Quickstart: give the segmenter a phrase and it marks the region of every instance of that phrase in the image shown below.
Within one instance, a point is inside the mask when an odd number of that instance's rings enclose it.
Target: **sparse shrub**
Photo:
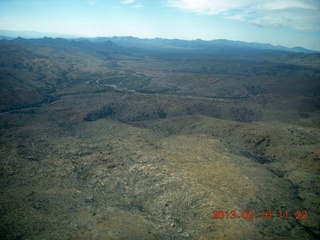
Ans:
[[[166,118],[168,114],[166,113],[168,112],[166,112],[162,109],[159,108],[157,113],[160,119],[161,118]]]

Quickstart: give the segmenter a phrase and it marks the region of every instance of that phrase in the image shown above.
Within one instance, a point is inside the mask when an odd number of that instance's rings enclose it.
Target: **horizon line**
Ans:
[[[202,41],[206,42],[222,40],[234,42],[239,42],[243,43],[252,44],[269,45],[275,47],[280,47],[289,49],[302,48],[311,51],[315,52],[320,53],[320,50],[307,48],[299,45],[292,47],[284,46],[279,44],[275,45],[267,42],[257,42],[229,39],[225,38],[209,39],[203,39],[199,38],[195,39],[171,38],[161,37],[140,37],[129,35],[124,35],[102,36],[78,36],[52,32],[42,32],[30,30],[20,30],[22,31],[12,30],[0,29],[0,34],[0,40],[5,40],[1,38],[2,37],[13,38],[9,40],[20,38],[27,39],[39,39],[46,38],[59,39],[59,38],[68,40],[73,39],[78,39],[82,38],[86,39],[105,38],[134,38],[144,40],[153,40],[158,39],[169,40],[194,41]],[[42,36],[31,36],[15,35],[17,36],[3,35],[1,32],[9,32],[13,34],[23,33],[36,34]]]

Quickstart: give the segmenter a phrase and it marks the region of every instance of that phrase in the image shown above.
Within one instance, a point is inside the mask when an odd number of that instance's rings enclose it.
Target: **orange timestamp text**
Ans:
[[[307,216],[307,211],[305,210],[296,210],[293,214],[286,210],[270,211],[272,210],[263,210],[257,213],[255,211],[251,210],[242,210],[241,213],[240,213],[235,210],[213,210],[212,213],[212,219],[245,219],[249,220],[256,219],[265,219],[269,220],[273,218],[287,219],[292,218],[298,220],[306,220]]]

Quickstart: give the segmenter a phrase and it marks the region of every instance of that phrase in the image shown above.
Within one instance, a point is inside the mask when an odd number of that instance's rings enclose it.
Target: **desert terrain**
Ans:
[[[223,47],[186,50],[175,45],[167,49],[130,47],[111,41],[70,40],[45,38],[29,40],[19,38],[0,42],[0,239],[260,239],[318,239],[320,235],[320,214],[320,54],[258,49],[238,46],[225,51]]]

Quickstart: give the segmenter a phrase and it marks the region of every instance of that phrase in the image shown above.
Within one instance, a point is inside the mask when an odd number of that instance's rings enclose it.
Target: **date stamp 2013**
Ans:
[[[251,210],[242,210],[241,213],[240,213],[235,210],[213,210],[212,213],[212,219],[245,219],[249,220],[256,219],[265,219],[269,220],[273,218],[286,219],[292,218],[298,220],[306,220],[308,214],[306,210],[296,210],[295,212],[291,212],[287,210],[281,210],[275,211],[267,210],[263,210],[257,213],[255,211]]]

